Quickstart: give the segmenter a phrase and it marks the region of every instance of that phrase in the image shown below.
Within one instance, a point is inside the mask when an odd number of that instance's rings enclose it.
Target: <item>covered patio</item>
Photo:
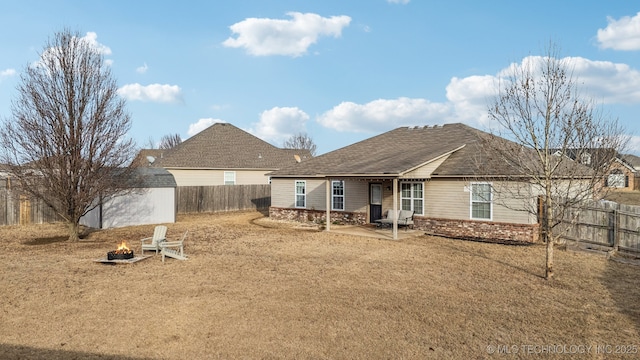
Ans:
[[[395,238],[394,235],[393,227],[377,227],[370,224],[365,225],[331,225],[331,232],[333,233],[357,236],[370,237],[385,240],[402,240],[424,235],[425,231],[414,229],[401,229],[395,232]]]

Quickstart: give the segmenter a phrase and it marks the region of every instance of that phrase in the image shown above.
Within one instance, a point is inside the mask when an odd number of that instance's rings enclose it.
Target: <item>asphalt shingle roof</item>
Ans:
[[[492,156],[490,147],[486,146],[486,139],[493,139],[488,143],[497,144],[502,148],[513,149],[519,159],[533,158],[531,149],[525,149],[514,143],[460,123],[426,127],[401,127],[300,163],[270,173],[271,176],[356,176],[373,175],[384,176],[400,175],[449,153],[451,154],[438,168],[433,171],[432,176],[437,177],[521,175],[516,167],[510,165],[499,156]]]
[[[302,160],[312,158],[308,150],[281,149],[270,144],[228,123],[216,123],[173,148],[164,152],[159,160],[153,165],[168,168],[194,168],[217,169],[263,169],[272,170],[279,169],[286,165],[296,163],[295,155],[299,156]]]
[[[442,155],[464,147],[456,152],[466,154],[465,148],[478,142],[479,138],[479,131],[462,124],[448,124],[443,126],[423,127],[401,127],[314,158],[305,162],[284,168],[270,174],[274,176],[281,175],[301,175],[314,176],[328,174],[334,175],[399,174],[421,165]],[[458,161],[447,166],[447,172],[462,173],[469,169],[469,162]]]

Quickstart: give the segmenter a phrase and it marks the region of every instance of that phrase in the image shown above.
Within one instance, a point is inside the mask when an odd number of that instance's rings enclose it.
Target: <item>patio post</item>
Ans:
[[[395,217],[394,215],[393,224],[393,239],[397,241],[398,235],[398,215],[397,217],[398,211],[398,180],[397,178],[393,178],[393,213],[397,215]]]
[[[326,212],[326,222],[325,220],[326,226],[326,231],[330,231],[331,218],[330,217],[331,197],[331,183],[330,178],[326,178],[326,198],[325,202]]]

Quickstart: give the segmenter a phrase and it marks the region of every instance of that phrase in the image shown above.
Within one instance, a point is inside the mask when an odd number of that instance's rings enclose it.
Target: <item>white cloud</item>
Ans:
[[[559,60],[565,63],[568,68],[573,71],[574,80],[579,87],[579,91],[584,95],[597,101],[601,101],[605,103],[631,103],[640,102],[640,72],[624,64],[605,61],[595,61],[580,57],[566,57]],[[520,64],[513,64],[499,72],[498,76],[506,76],[514,67],[531,66],[535,69],[538,68],[538,63],[545,60],[539,56],[530,56],[523,59]]]
[[[634,17],[625,16],[617,20],[610,17],[607,18],[608,26],[603,29],[598,29],[597,34],[597,38],[601,48],[619,50],[640,50],[640,11]]]
[[[274,144],[279,144],[286,140],[296,133],[304,132],[305,128],[305,124],[310,118],[308,114],[296,107],[275,107],[269,110],[266,110],[261,113],[259,122],[254,124],[248,131],[258,137]]]
[[[351,102],[343,102],[318,117],[317,121],[325,127],[340,131],[359,132],[377,132],[384,131],[401,126],[406,126],[442,123],[451,117],[451,105],[444,103],[434,103],[425,99],[401,97],[397,99],[378,99],[365,104],[358,104]]]
[[[198,122],[190,124],[187,133],[190,137],[198,133],[216,123],[227,123],[224,121],[219,119],[209,118],[203,118],[198,120]]]
[[[407,4],[411,1],[409,0],[387,0],[388,3],[401,4]]]
[[[347,16],[333,16],[328,18],[312,13],[290,12],[286,14],[293,19],[288,20],[261,18],[248,18],[230,26],[232,33],[239,35],[235,37],[230,37],[222,43],[225,47],[244,48],[251,54],[256,56],[283,55],[296,57],[305,54],[310,46],[316,43],[320,36],[327,36],[340,37],[343,28],[349,25],[351,18]]]
[[[111,55],[112,53],[111,49],[108,47],[102,44],[97,41],[97,33],[93,32],[87,32],[85,36],[82,39],[89,43],[89,44],[99,52],[104,55]]]
[[[457,122],[464,122],[474,126],[488,126],[487,106],[496,94],[498,81],[507,81],[506,77],[514,67],[531,66],[535,69],[536,63],[544,59],[538,56],[530,56],[523,59],[520,63],[512,64],[494,75],[472,76],[461,78],[453,77],[446,88],[447,101],[439,103],[419,98],[380,99],[363,104],[344,102],[317,117],[317,121],[325,127],[346,132],[368,132],[373,133],[385,131],[401,126],[427,125]],[[603,61],[594,61],[579,57],[567,57],[562,59],[573,72],[574,79],[579,87],[580,94],[585,96],[585,100],[592,99],[606,104],[621,103],[640,103],[640,71],[630,68],[628,65]]]
[[[97,34],[94,32],[87,32],[85,36],[79,39],[85,42],[98,52],[104,56],[113,54],[110,48],[102,44],[97,41]],[[40,66],[44,64],[47,59],[56,59],[52,55],[57,53],[60,50],[56,47],[52,47],[45,50],[41,55],[39,60],[33,63],[33,66]],[[105,65],[110,66],[113,64],[113,60],[109,59],[104,60]]]
[[[640,136],[629,136],[629,137],[626,149],[624,149],[626,153],[629,153],[640,154]]]
[[[176,85],[160,84],[153,84],[145,86],[136,83],[125,85],[118,90],[118,94],[131,101],[144,101],[166,103],[182,102],[182,92],[180,87]]]
[[[142,74],[146,73],[148,69],[146,62],[143,65],[137,68],[136,67],[136,72]]]
[[[489,75],[483,76],[472,76],[464,78],[453,77],[446,88],[447,97],[453,109],[452,117],[447,120],[459,122],[468,122],[485,123],[488,118],[487,109],[487,101],[494,95],[496,90],[497,78]]]
[[[7,77],[10,77],[16,75],[17,73],[15,69],[9,68],[10,69],[1,70],[0,73],[0,79]]]

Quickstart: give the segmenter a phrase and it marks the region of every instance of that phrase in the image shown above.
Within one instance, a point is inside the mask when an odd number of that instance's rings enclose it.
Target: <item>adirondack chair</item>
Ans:
[[[187,260],[187,256],[184,253],[184,241],[188,233],[186,230],[181,239],[176,241],[164,241],[160,243],[161,252],[162,256],[162,261],[165,262],[165,257],[169,257],[174,258],[180,260]]]
[[[153,251],[157,254],[160,250],[159,243],[166,241],[166,237],[167,227],[162,225],[160,225],[155,227],[153,236],[147,238],[141,239],[141,254],[144,254],[144,250]]]

